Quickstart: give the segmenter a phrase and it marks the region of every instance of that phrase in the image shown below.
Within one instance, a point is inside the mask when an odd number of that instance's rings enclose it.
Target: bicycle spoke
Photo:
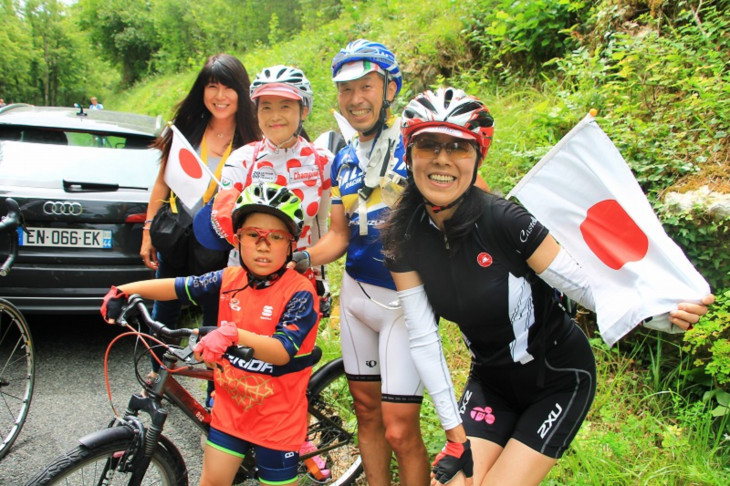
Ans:
[[[5,455],[18,435],[27,415],[32,395],[34,379],[33,366],[33,351],[28,327],[19,311],[7,301],[0,299],[0,438],[3,442],[0,446],[0,458]]]

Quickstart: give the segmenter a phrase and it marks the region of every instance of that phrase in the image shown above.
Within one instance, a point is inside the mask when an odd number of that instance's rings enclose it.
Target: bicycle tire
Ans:
[[[17,438],[27,418],[33,394],[35,379],[35,352],[30,329],[22,313],[10,302],[0,298],[0,441],[0,460],[6,455]]]
[[[309,473],[304,462],[300,466],[299,485],[324,484],[341,486],[354,484],[363,471],[362,461],[356,441],[357,422],[352,399],[345,374],[343,361],[339,358],[328,363],[317,371],[312,377],[308,390],[310,417],[307,440],[316,446],[318,456],[325,461],[325,468],[330,470],[330,477],[325,480],[318,480]],[[320,413],[327,419],[322,420],[317,418]],[[330,450],[326,449],[334,445],[338,445]]]
[[[90,447],[80,445],[57,458],[27,482],[25,486],[81,486],[102,484],[100,476],[105,475],[103,484],[111,486],[128,484],[130,472],[116,471],[112,474],[106,470],[107,461],[111,458],[120,456],[132,446],[132,438],[124,438],[106,442],[102,442]],[[180,486],[188,486],[188,476],[185,464],[179,456],[171,452],[161,441],[153,454],[150,464],[141,485]]]

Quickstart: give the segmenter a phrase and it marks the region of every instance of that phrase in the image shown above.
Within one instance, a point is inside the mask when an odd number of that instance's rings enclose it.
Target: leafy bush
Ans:
[[[650,10],[631,20],[631,31],[617,32],[607,20],[596,17],[592,20],[596,25],[591,37],[604,39],[603,43],[592,47],[587,45],[564,58],[553,62],[561,76],[552,80],[551,86],[561,93],[560,98],[596,103],[605,129],[632,168],[641,186],[655,203],[658,194],[668,187],[682,184],[699,172],[726,162],[730,144],[727,129],[730,123],[730,107],[727,102],[729,73],[726,61],[730,52],[730,41],[726,33],[730,25],[730,19],[719,10],[721,2],[706,2],[701,11],[695,11],[689,2],[677,2],[675,17],[652,17]]]
[[[589,3],[582,0],[498,0],[477,0],[472,8],[472,16],[464,33],[475,54],[479,67],[491,77],[505,79],[520,78],[540,71],[544,63],[553,58],[560,57],[578,46],[578,40],[574,33]]]
[[[685,350],[691,352],[695,358],[695,365],[704,369],[707,375],[711,377],[716,385],[730,392],[730,289],[726,289],[717,295],[717,303],[710,308],[709,313],[690,331],[685,335]]]
[[[720,218],[715,218],[708,214],[697,211],[679,214],[661,211],[662,223],[669,236],[682,248],[698,270],[710,284],[711,288],[716,289],[726,288],[730,283],[728,279],[730,275],[730,223],[730,217]]]

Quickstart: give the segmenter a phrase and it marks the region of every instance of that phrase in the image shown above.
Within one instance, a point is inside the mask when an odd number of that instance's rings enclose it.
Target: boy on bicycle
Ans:
[[[285,187],[269,183],[249,185],[236,199],[231,216],[233,234],[227,238],[239,251],[240,267],[229,267],[203,275],[141,281],[113,287],[105,297],[101,312],[107,322],[113,323],[128,295],[135,294],[154,300],[179,300],[184,304],[205,305],[218,302],[218,328],[201,339],[195,350],[196,358],[202,359],[214,369],[216,396],[212,411],[212,420],[204,454],[201,486],[231,484],[249,445],[254,446],[260,481],[265,484],[296,484],[300,447],[305,439],[307,427],[307,406],[306,389],[311,373],[311,353],[314,347],[318,323],[319,301],[309,280],[287,266],[302,227],[303,215],[298,197]],[[254,348],[254,357],[247,361],[225,354],[226,349],[234,344]],[[217,197],[231,197],[230,193],[223,191]]]

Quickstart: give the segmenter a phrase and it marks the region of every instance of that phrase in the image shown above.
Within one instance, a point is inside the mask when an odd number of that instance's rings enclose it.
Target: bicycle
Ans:
[[[0,435],[0,460],[6,455],[20,433],[28,414],[35,384],[35,352],[30,329],[23,315],[10,301],[0,298]],[[10,270],[17,256],[18,248],[17,227],[23,227],[22,215],[16,201],[9,198],[5,202],[8,208],[7,214],[0,221],[0,234],[7,232],[9,243],[9,254],[0,268],[0,276],[5,276]]]
[[[136,335],[143,324],[158,336],[167,339],[188,338],[187,346],[166,345],[158,380],[149,386],[145,383],[137,366],[147,353],[140,353],[135,364],[137,379],[145,388],[144,393],[133,393],[123,416],[113,418],[108,427],[80,438],[78,447],[56,458],[25,484],[41,486],[65,484],[80,485],[95,484],[114,485],[121,484],[138,485],[159,484],[169,486],[184,486],[188,484],[188,472],[183,457],[172,441],[162,434],[168,412],[163,404],[163,399],[176,406],[205,433],[209,428],[211,414],[175,377],[183,376],[204,380],[212,380],[212,370],[194,366],[200,364],[192,356],[199,337],[216,328],[210,327],[171,329],[151,319],[143,300],[137,295],[130,297],[117,323],[127,326]],[[325,363],[311,377],[307,392],[310,421],[306,440],[314,444],[314,450],[300,456],[299,484],[321,484],[342,485],[353,484],[362,471],[361,459],[355,441],[356,420],[341,357]],[[245,484],[258,478],[252,450],[247,453],[234,484]],[[231,347],[226,352],[249,360],[253,352],[250,348]],[[313,459],[318,456],[324,460],[330,476],[325,479]],[[140,411],[150,417],[144,423],[140,416]],[[313,359],[313,364],[321,358],[321,350]]]

